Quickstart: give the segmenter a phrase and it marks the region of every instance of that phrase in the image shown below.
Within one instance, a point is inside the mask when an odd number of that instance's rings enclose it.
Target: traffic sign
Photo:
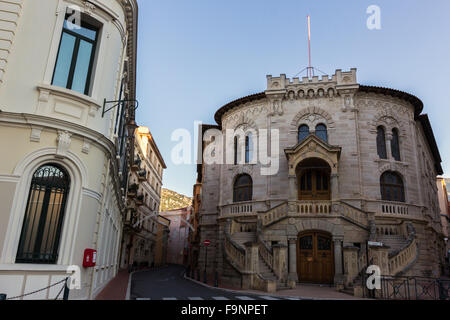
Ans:
[[[204,246],[208,247],[210,244],[210,240],[204,240]]]

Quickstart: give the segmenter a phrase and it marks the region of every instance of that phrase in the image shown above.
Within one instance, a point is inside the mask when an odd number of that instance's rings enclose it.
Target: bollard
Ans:
[[[204,283],[207,283],[207,274],[205,269],[204,274]]]
[[[218,287],[218,273],[219,272],[215,271],[215,276],[214,287]]]
[[[70,290],[68,284],[69,277],[68,279],[67,277],[64,287],[63,300],[69,300],[69,294]]]
[[[7,294],[0,294],[0,300],[6,300],[7,296]]]
[[[200,272],[198,268],[197,271],[197,281],[200,281]]]
[[[186,272],[186,276],[189,277],[190,277],[190,266],[188,266]]]

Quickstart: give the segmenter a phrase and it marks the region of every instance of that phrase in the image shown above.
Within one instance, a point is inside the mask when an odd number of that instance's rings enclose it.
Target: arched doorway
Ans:
[[[298,192],[298,200],[330,200],[331,198],[330,176],[331,170],[327,162],[318,158],[308,158],[299,163],[296,169]]]
[[[307,231],[299,234],[297,244],[297,268],[298,278],[300,282],[306,282],[330,284],[334,282],[334,251],[332,237],[329,233],[321,231]]]

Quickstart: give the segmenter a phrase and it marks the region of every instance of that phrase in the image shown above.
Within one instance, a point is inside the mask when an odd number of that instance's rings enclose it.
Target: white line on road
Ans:
[[[217,297],[211,297],[215,300],[230,300],[228,298],[221,296]]]
[[[136,300],[152,300],[149,298],[136,298]]]
[[[256,299],[246,296],[236,296],[237,299],[242,300],[254,300]]]
[[[300,298],[288,297],[285,299],[292,300],[302,300]]]
[[[280,300],[280,299],[268,296],[260,296],[260,298],[267,300]]]
[[[203,298],[199,297],[188,297],[189,300],[205,300]]]
[[[177,298],[173,297],[166,297],[161,300],[177,300]]]

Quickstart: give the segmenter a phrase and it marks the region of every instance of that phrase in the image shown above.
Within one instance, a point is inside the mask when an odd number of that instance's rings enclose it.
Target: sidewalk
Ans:
[[[280,290],[274,293],[268,293],[263,291],[253,290],[245,290],[227,285],[226,283],[222,283],[219,278],[218,288],[236,292],[252,294],[286,297],[299,297],[297,298],[324,300],[322,299],[345,300],[361,300],[363,299],[338,291],[333,287],[324,285],[308,284],[297,284],[296,288],[292,289]],[[203,275],[201,272],[200,277],[201,281],[197,281],[197,275],[194,279],[186,277],[186,279],[195,281],[205,286],[214,287],[214,274],[208,274],[206,285],[203,280]]]
[[[121,269],[118,273],[115,278],[112,279],[108,284],[97,296],[94,300],[125,300],[128,286],[129,276],[130,275],[126,269]]]

